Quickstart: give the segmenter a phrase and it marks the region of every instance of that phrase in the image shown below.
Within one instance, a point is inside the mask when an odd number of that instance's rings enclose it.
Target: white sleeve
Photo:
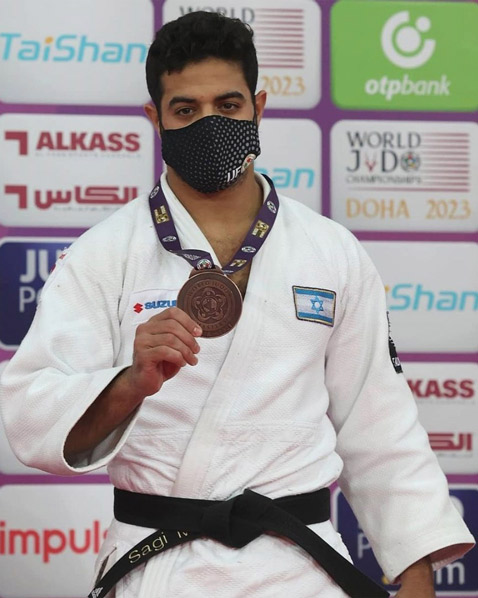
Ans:
[[[110,250],[110,256],[104,254],[102,245],[93,247],[88,235],[78,240],[58,263],[46,283],[32,324],[20,347],[2,374],[0,393],[0,405],[8,439],[15,454],[24,464],[58,475],[70,475],[87,472],[101,467],[113,458],[123,444],[134,421],[134,416],[118,428],[89,454],[83,454],[73,466],[64,459],[64,444],[71,429],[104,389],[129,364],[114,366],[120,343],[118,307],[122,286],[121,260]]]
[[[329,416],[337,432],[337,452],[344,461],[344,468],[338,481],[373,549],[376,557],[388,579],[393,582],[408,566],[430,554],[435,570],[460,557],[473,546],[474,539],[450,500],[447,481],[429,444],[427,433],[418,421],[415,401],[403,374],[396,372],[389,352],[389,334],[384,286],[372,262],[358,242],[353,238],[347,251],[348,263],[344,292],[337,322],[328,346],[326,360],[326,383],[330,397]]]

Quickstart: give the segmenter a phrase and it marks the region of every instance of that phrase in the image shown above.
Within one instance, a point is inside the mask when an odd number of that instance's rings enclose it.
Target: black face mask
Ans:
[[[258,127],[255,121],[239,120],[227,117],[213,115],[202,118],[185,128],[162,130],[162,155],[165,162],[175,170],[180,178],[196,190],[203,193],[213,193],[225,189],[237,181],[241,175],[260,153]]]

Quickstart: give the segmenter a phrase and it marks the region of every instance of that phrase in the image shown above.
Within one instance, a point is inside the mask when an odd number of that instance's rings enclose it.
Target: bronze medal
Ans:
[[[210,338],[218,337],[226,334],[234,328],[240,317],[242,310],[242,295],[236,284],[218,270],[210,270],[194,271],[189,279],[180,289],[177,300],[177,306],[184,311],[196,322],[200,325],[203,331],[203,337]]]

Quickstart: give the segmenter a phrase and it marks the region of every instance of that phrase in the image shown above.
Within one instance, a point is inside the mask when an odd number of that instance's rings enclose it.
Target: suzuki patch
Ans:
[[[294,300],[297,318],[300,320],[310,321],[324,324],[330,326],[334,326],[336,297],[336,293],[330,290],[296,286],[293,286]]]
[[[127,311],[128,319],[130,319],[134,325],[145,322],[154,316],[169,308],[176,306],[176,301],[178,289],[147,289],[133,292],[130,296]]]

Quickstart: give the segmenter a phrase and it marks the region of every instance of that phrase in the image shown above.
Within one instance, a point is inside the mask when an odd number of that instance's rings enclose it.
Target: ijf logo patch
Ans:
[[[297,319],[302,320],[316,322],[330,326],[334,326],[336,297],[336,293],[330,290],[296,286],[293,286],[294,300]]]

